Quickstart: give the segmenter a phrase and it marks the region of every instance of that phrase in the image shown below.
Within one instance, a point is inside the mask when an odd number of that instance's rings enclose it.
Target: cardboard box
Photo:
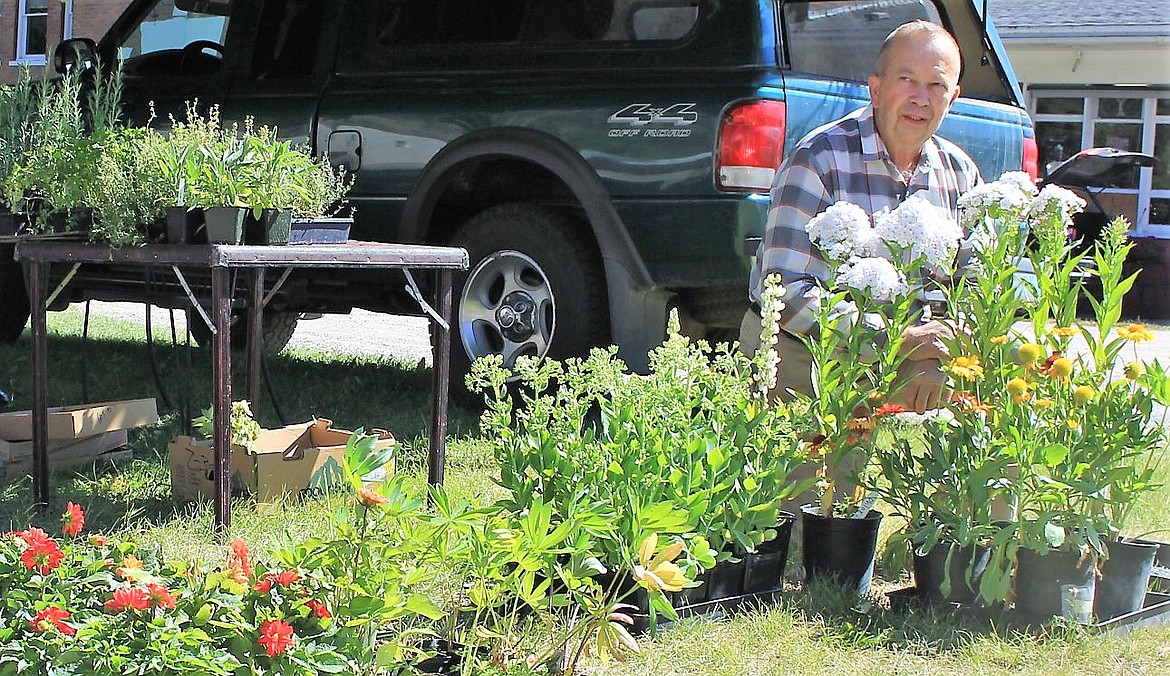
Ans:
[[[121,429],[79,439],[53,440],[48,441],[48,458],[50,469],[78,466],[124,462],[132,457],[132,451],[124,448],[128,440],[127,430]],[[32,441],[11,442],[0,439],[0,484],[26,474],[32,474]]]
[[[344,483],[342,463],[346,443],[352,431],[332,428],[328,419],[317,420],[260,432],[251,452],[233,444],[230,458],[232,495],[254,495],[258,502],[272,502],[287,496],[314,497]],[[211,441],[182,436],[172,440],[168,446],[172,491],[176,502],[184,502],[212,499],[214,495],[214,454]],[[388,432],[374,430],[378,437],[377,448],[388,448],[397,442]],[[383,471],[388,474],[394,471],[391,463]]]
[[[48,418],[48,439],[74,439],[89,437],[107,432],[152,424],[159,421],[155,399],[150,398],[47,408]],[[22,441],[32,439],[32,413],[26,410],[0,414],[0,439],[10,441]]]

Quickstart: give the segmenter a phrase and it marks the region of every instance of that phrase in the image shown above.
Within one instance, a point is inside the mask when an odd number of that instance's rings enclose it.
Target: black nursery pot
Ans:
[[[203,209],[174,206],[166,208],[166,242],[174,244],[207,244],[206,232],[204,226],[204,216]]]
[[[815,507],[806,506],[801,509],[803,524],[803,551],[806,574],[809,579],[834,579],[843,586],[855,590],[861,596],[868,594],[872,579],[879,527],[883,514],[873,509],[865,517],[856,519],[819,516]]]
[[[744,591],[744,575],[746,566],[744,558],[734,561],[730,559],[719,562],[709,572],[709,587],[707,599],[711,601],[734,598],[742,595]]]
[[[761,544],[756,552],[746,555],[743,588],[744,594],[751,594],[778,590],[782,588],[790,541],[792,527],[796,517],[792,513],[781,512],[782,519],[775,527],[777,534],[775,539]]]
[[[979,583],[989,561],[991,552],[989,548],[970,545],[962,546],[952,543],[939,543],[924,555],[914,554],[913,559],[915,582],[919,595],[930,601],[966,604],[974,602],[978,595]],[[946,593],[942,589],[949,584]]]
[[[1042,555],[1029,549],[1020,549],[1017,555],[1015,587],[1015,606],[1017,611],[1028,617],[1042,619],[1060,616],[1082,623],[1088,623],[1091,619],[1096,577],[1095,556],[1084,556],[1074,551],[1051,550]]]
[[[1155,559],[1159,548],[1157,544],[1128,541],[1109,541],[1108,546],[1108,558],[1099,563],[1100,576],[1096,583],[1094,599],[1094,613],[1100,622],[1134,612],[1142,608]]]
[[[244,226],[244,243],[259,245],[285,245],[289,244],[292,218],[292,212],[288,209],[263,209],[260,218],[256,218],[251,210],[247,215]]]

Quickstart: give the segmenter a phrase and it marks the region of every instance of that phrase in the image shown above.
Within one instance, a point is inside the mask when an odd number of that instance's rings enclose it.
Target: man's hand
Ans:
[[[946,378],[940,362],[936,359],[905,359],[899,368],[897,382],[900,386],[889,403],[899,404],[908,410],[913,410],[918,413],[924,413],[928,410],[937,408],[949,393],[945,392],[945,384]]]
[[[950,360],[950,353],[947,343],[954,340],[955,336],[954,331],[948,326],[938,321],[931,321],[926,323],[913,326],[906,330],[903,342],[900,347],[900,353],[907,356],[907,360],[933,360],[937,362],[942,362]]]

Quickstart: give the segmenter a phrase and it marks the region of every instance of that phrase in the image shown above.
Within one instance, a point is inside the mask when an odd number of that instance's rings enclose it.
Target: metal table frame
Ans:
[[[99,244],[45,240],[19,242],[14,257],[30,264],[29,289],[32,331],[33,494],[37,509],[46,509],[49,497],[49,471],[47,447],[47,343],[46,310],[80,264],[128,264],[169,267],[187,290],[194,306],[201,309],[182,276],[181,268],[205,268],[211,270],[211,307],[210,327],[212,331],[215,488],[214,520],[217,528],[226,529],[230,524],[230,429],[228,422],[232,401],[230,327],[232,304],[230,273],[234,268],[251,271],[248,293],[248,347],[247,390],[253,400],[259,391],[260,325],[263,309],[264,271],[269,268],[351,268],[403,270],[414,294],[438,329],[433,331],[432,420],[428,458],[428,483],[442,484],[444,475],[450,359],[450,325],[452,306],[452,271],[468,269],[469,255],[462,248],[350,241],[346,244],[271,246],[229,245],[153,245],[113,248]],[[427,305],[418,294],[409,273],[412,268],[435,271],[434,309]],[[71,263],[75,265],[51,294],[47,295],[49,265],[53,263]]]

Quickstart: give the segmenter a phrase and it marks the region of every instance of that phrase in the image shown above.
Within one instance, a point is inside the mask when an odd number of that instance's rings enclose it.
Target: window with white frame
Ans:
[[[1137,169],[1113,186],[1099,186],[1101,195],[1114,196],[1113,204],[1128,204],[1133,208],[1130,216],[1135,235],[1170,238],[1170,93],[1163,91],[1131,91],[1114,88],[1094,91],[1076,90],[1034,90],[1030,92],[1032,112],[1040,154],[1041,172],[1085,148],[1107,146],[1150,154],[1156,158],[1154,167]]]
[[[26,63],[34,65],[43,65],[46,61],[46,56],[50,47],[49,43],[49,0],[17,0],[17,20],[16,59],[14,63]],[[64,4],[62,31],[61,38],[71,37],[72,0]]]

